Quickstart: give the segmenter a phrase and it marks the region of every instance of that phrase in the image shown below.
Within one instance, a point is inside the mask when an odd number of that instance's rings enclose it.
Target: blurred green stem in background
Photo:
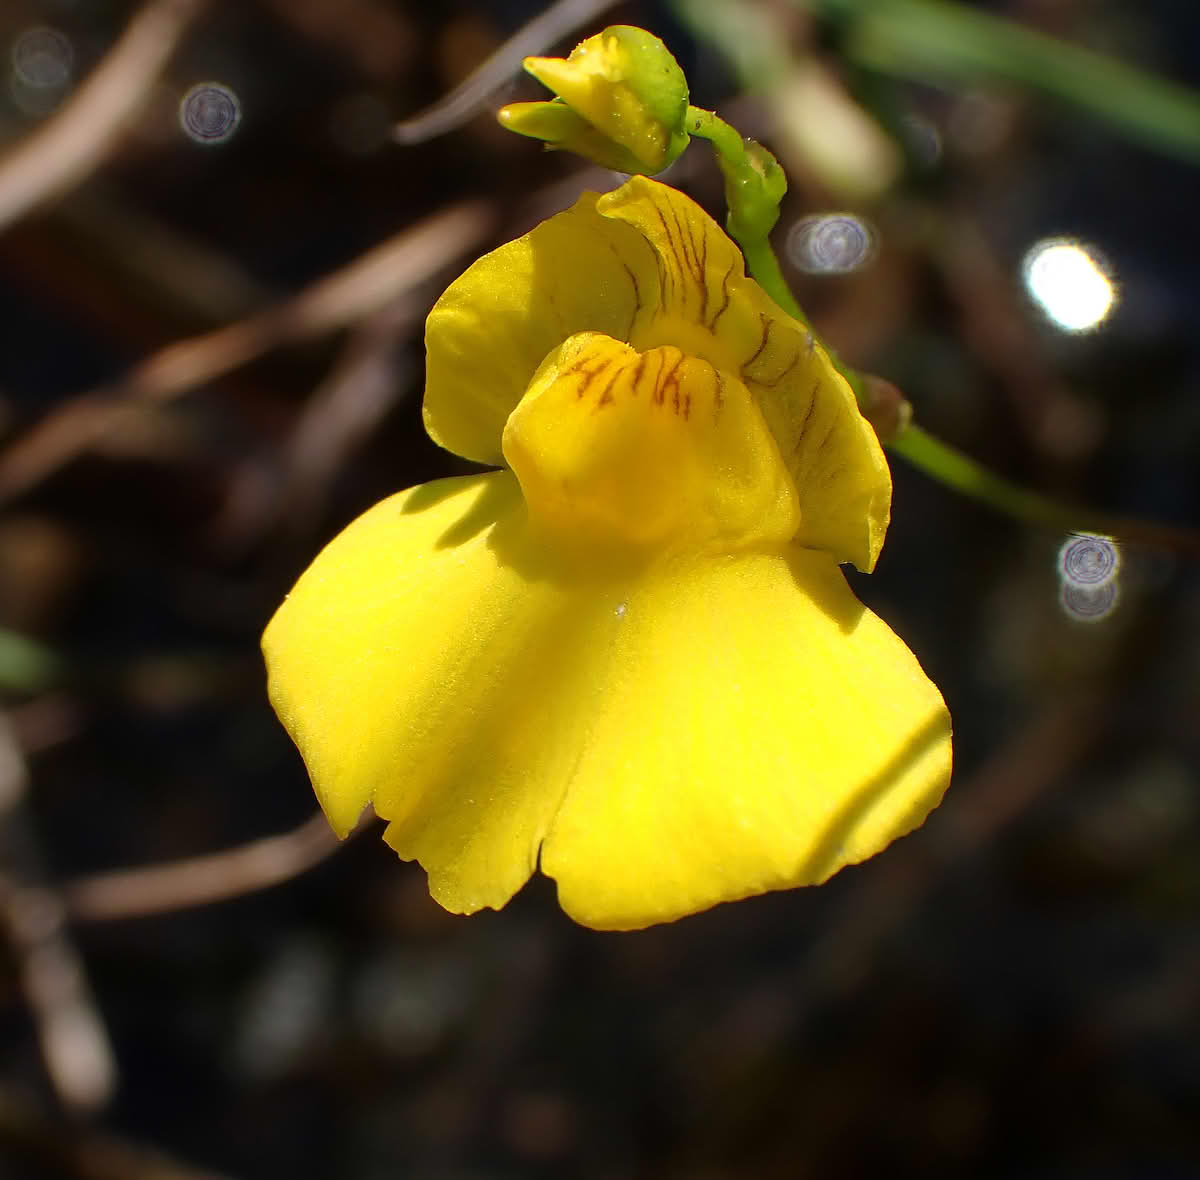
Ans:
[[[0,627],[0,691],[25,694],[45,688],[56,676],[59,670],[57,658],[41,645],[14,631]]]
[[[1107,121],[1135,139],[1192,160],[1200,160],[1200,95],[1097,53],[1061,41],[993,15],[943,0],[792,0],[799,5],[841,23],[847,57],[866,67],[928,82],[931,78],[970,83],[999,79],[1041,89]],[[904,401],[895,410],[896,433],[880,428],[871,394],[881,383],[845,364],[830,350],[832,361],[851,386],[865,415],[874,422],[886,446],[938,482],[1007,514],[1056,530],[1093,532],[1200,555],[1200,533],[1074,507],[1009,482],[911,422],[911,407]],[[688,131],[711,142],[726,180],[727,229],[743,249],[749,272],[780,307],[812,330],[809,321],[789,288],[769,240],[787,184],[774,157],[712,113],[690,107]],[[677,13],[698,35],[722,47],[745,82],[761,86],[783,76],[791,61],[777,33],[755,8],[740,3],[709,5],[700,0],[674,0]],[[763,201],[774,196],[775,208],[767,211]]]
[[[864,414],[875,425],[885,446],[947,487],[985,503],[999,511],[1055,530],[1103,533],[1122,539],[1200,555],[1200,533],[1114,516],[1066,504],[1007,481],[912,423],[908,403],[889,408],[896,432],[881,423],[875,398],[884,383],[847,365],[827,348],[833,363],[850,384]],[[743,250],[749,272],[780,308],[814,331],[786,281],[768,236],[779,215],[778,203],[787,189],[781,169],[769,152],[711,113],[691,107],[688,112],[688,131],[712,144],[726,182],[727,228]]]
[[[947,0],[792,0],[796,5],[834,21],[841,29],[841,48],[848,59],[865,68],[923,82],[939,82],[974,86],[984,82],[1010,83],[1039,91],[1104,122],[1133,141],[1194,163],[1200,162],[1200,94],[1098,52],[1059,39],[991,13]],[[684,9],[697,7],[680,0]]]

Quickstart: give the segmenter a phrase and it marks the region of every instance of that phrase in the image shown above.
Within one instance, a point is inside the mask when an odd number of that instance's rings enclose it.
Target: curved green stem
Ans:
[[[729,210],[726,228],[741,248],[750,274],[781,309],[813,331],[811,324],[784,277],[768,235],[779,218],[779,204],[786,190],[786,177],[774,157],[755,141],[743,138],[738,131],[711,111],[689,106],[686,123],[690,133],[711,143],[726,181],[726,199]],[[849,383],[862,407],[864,399],[862,375],[842,362],[826,347],[832,362]]]
[[[1062,532],[1078,531],[1102,533],[1122,539],[1200,555],[1200,532],[1121,517],[1075,507],[1007,481],[910,422],[909,406],[892,387],[890,396],[896,410],[894,436],[880,428],[872,403],[871,388],[886,384],[853,369],[826,348],[832,362],[850,385],[864,414],[873,422],[885,446],[940,483],[1006,514]],[[812,332],[812,327],[784,277],[768,235],[779,217],[779,204],[786,190],[786,180],[774,156],[752,140],[746,139],[712,112],[689,106],[687,117],[688,132],[711,143],[726,181],[727,229],[742,249],[748,271],[777,305]]]
[[[960,452],[945,444],[916,425],[910,424],[887,444],[888,448],[948,487],[985,502],[1002,512],[1036,522],[1057,530],[1101,531],[1101,514],[1073,509],[1050,498],[1007,481]]]
[[[985,503],[1000,512],[1062,532],[1084,532],[1104,534],[1118,539],[1200,556],[1200,532],[1069,505],[1006,480],[915,425],[910,424],[886,444],[887,448],[947,487]]]

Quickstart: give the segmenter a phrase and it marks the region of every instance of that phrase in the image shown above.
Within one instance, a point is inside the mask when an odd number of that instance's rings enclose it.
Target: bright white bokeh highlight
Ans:
[[[241,105],[236,93],[227,85],[217,82],[204,82],[190,88],[180,101],[179,116],[181,129],[195,142],[206,146],[224,144],[234,135],[241,121]]]
[[[1118,577],[1121,565],[1119,550],[1111,538],[1096,534],[1081,533],[1069,535],[1060,547],[1056,564],[1059,577],[1059,600],[1064,613],[1077,622],[1097,623],[1111,615],[1119,601]]]
[[[790,261],[799,269],[809,274],[830,275],[847,274],[860,269],[872,261],[876,251],[875,235],[868,223],[852,213],[825,213],[805,217],[793,224],[788,233],[785,248]]]
[[[1120,568],[1120,556],[1117,547],[1111,538],[1095,534],[1076,534],[1068,538],[1059,549],[1058,566],[1060,576],[1063,580],[1082,586],[1097,586],[1107,583],[1117,576]]]
[[[1095,328],[1105,320],[1115,305],[1117,298],[1116,288],[1096,253],[1083,243],[1064,239],[1047,239],[1036,244],[1026,253],[1021,267],[1026,288],[1048,318],[1058,327],[1069,332],[1084,332]]]

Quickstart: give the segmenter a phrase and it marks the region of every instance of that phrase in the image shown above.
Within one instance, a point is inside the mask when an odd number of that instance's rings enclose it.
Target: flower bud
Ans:
[[[566,59],[533,57],[524,59],[524,68],[556,94],[555,101],[511,104],[499,112],[500,123],[512,130],[545,141],[550,148],[570,150],[603,166],[624,172],[654,174],[671,165],[689,143],[685,125],[688,102],[687,79],[661,39],[633,26],[612,26],[580,43]]]

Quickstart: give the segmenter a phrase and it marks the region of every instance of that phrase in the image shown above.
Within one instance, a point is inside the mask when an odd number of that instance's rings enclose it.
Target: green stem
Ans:
[[[1071,506],[1007,481],[908,421],[884,446],[945,486],[987,504],[1000,512],[1062,532],[1094,532],[1178,551],[1200,554],[1200,532],[1115,516]],[[784,277],[768,235],[777,220],[786,182],[773,156],[711,112],[688,107],[688,132],[711,142],[726,180],[727,228],[743,251],[748,271],[777,305],[812,332],[812,327]],[[872,418],[867,376],[844,363],[826,348],[833,364],[847,380],[867,418]],[[907,416],[907,405],[902,402],[901,421]]]
[[[726,195],[728,207],[727,230],[742,249],[748,272],[781,309],[813,332],[811,324],[784,277],[768,235],[779,217],[779,203],[786,189],[786,180],[774,157],[754,141],[743,138],[737,130],[710,111],[689,106],[686,124],[690,133],[711,143],[726,181]],[[862,375],[842,362],[833,351],[825,347],[832,363],[849,383],[862,408],[864,403]]]
[[[890,452],[899,455],[940,483],[1008,515],[1035,523],[1058,532],[1083,532],[1103,534],[1122,540],[1200,557],[1200,532],[1066,504],[1003,479],[977,462],[911,423],[885,446]]]
[[[738,131],[719,117],[714,112],[689,105],[686,117],[686,126],[689,133],[709,141],[719,156],[729,161],[745,160],[745,141]]]
[[[890,451],[901,456],[933,478],[956,491],[986,502],[999,511],[1042,524],[1059,531],[1103,531],[1101,514],[1071,508],[1045,496],[1011,483],[911,423],[905,430],[887,444]]]

